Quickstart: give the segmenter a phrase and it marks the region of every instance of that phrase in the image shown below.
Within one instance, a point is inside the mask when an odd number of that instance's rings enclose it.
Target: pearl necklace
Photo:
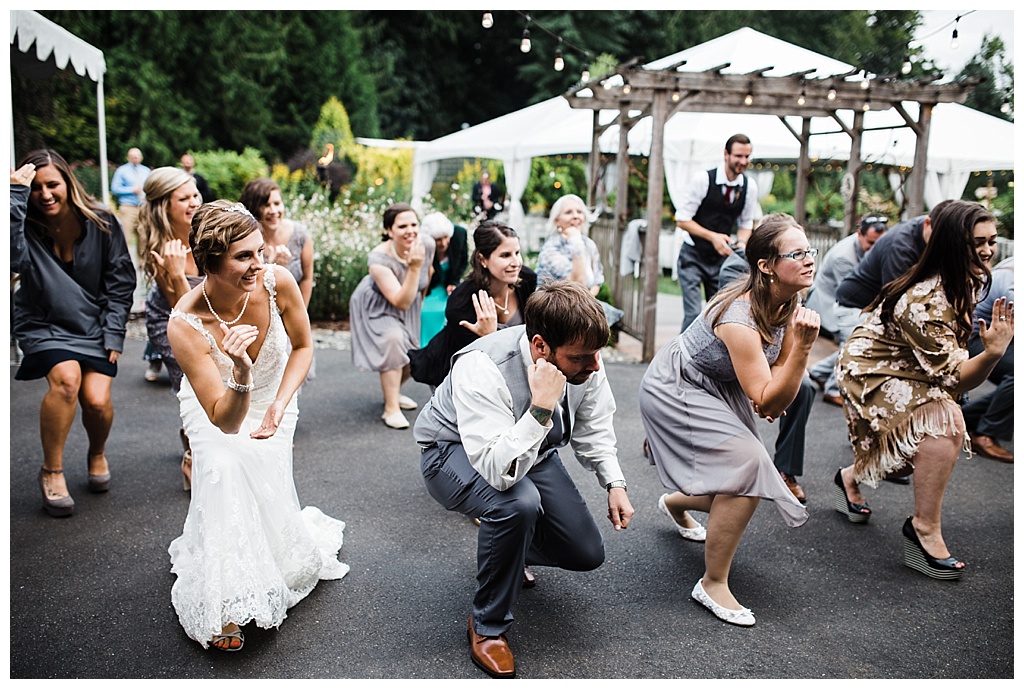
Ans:
[[[390,246],[390,251],[394,258],[404,265],[407,265],[407,260],[400,257],[395,248],[394,244],[394,240],[389,240]]]
[[[505,299],[504,306],[498,306],[495,302],[495,307],[503,312],[504,315],[508,315],[509,311],[507,307],[508,305],[509,297],[512,290],[510,289],[506,289],[506,295]]]
[[[205,287],[207,279],[206,277],[201,284],[201,290],[207,305],[210,311],[216,319],[222,324],[228,327],[232,326],[240,321],[246,309],[249,299],[251,293],[247,292],[245,298],[242,308],[238,316],[233,320],[228,322],[221,318],[214,309],[208,297]]]

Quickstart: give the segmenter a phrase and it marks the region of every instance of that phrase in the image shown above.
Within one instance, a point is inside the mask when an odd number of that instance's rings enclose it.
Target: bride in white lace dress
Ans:
[[[179,395],[181,417],[193,451],[191,502],[182,533],[168,548],[176,579],[171,592],[172,603],[187,635],[203,645],[227,651],[241,650],[244,640],[240,627],[252,622],[262,628],[278,627],[291,607],[309,594],[319,580],[342,578],[350,568],[337,560],[345,524],[310,506],[300,510],[292,474],[292,442],[298,411],[295,393],[306,376],[312,357],[312,342],[307,314],[297,283],[287,270],[262,262],[263,239],[257,221],[239,204],[217,201],[202,206],[194,217],[190,241],[197,266],[207,279],[182,297],[170,317],[167,337],[184,374]]]

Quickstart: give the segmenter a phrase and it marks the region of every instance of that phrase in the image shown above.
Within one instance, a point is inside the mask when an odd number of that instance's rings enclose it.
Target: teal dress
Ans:
[[[436,334],[442,330],[446,322],[445,313],[448,297],[446,280],[449,269],[449,261],[445,260],[440,263],[439,270],[441,274],[439,279],[440,283],[433,287],[423,300],[421,312],[421,323],[420,346],[424,347]]]

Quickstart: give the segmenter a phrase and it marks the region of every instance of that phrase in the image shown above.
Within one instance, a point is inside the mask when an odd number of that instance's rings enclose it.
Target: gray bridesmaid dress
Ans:
[[[639,404],[651,457],[665,486],[691,496],[724,494],[758,497],[774,501],[787,526],[800,526],[809,518],[806,508],[798,502],[781,478],[759,435],[752,405],[739,383],[725,344],[716,337],[705,318],[706,312],[689,327],[660,350],[649,366],[640,385]],[[750,301],[736,299],[728,308],[719,323],[739,323],[756,329],[750,314]],[[785,328],[776,328],[772,343],[763,346],[769,366],[778,359]]]

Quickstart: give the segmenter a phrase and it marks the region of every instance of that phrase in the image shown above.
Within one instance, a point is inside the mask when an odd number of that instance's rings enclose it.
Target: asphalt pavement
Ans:
[[[465,629],[475,585],[476,526],[459,514],[446,512],[427,494],[418,470],[418,451],[410,432],[384,427],[378,376],[353,368],[349,351],[317,350],[316,379],[302,391],[294,454],[295,482],[300,500],[348,523],[340,559],[352,567],[345,579],[321,582],[276,631],[245,627],[245,650],[232,655],[204,649],[184,635],[170,602],[169,542],[180,534],[190,498],[181,488],[178,408],[166,382],[145,383],[141,339],[128,339],[114,388],[115,420],[107,451],[113,471],[111,492],[98,495],[86,492],[86,438],[77,419],[66,447],[66,474],[76,505],[73,517],[54,520],[43,511],[37,479],[41,458],[38,417],[45,381],[17,382],[11,366],[9,675],[13,678],[224,679],[264,678],[441,679],[488,680],[469,660]],[[688,596],[703,570],[703,545],[682,540],[656,506],[664,487],[642,454],[643,433],[635,398],[645,365],[609,362],[606,369],[619,407],[615,419],[620,459],[636,514],[630,529],[615,533],[605,517],[605,491],[567,452],[563,460],[590,505],[606,539],[606,563],[594,572],[580,573],[537,567],[538,586],[522,592],[509,638],[520,678],[533,679],[837,679],[1014,678],[1014,595],[1013,466],[978,457],[957,463],[944,503],[944,535],[954,554],[969,565],[962,581],[934,581],[902,565],[901,525],[912,510],[912,487],[887,483],[867,492],[874,514],[867,525],[854,525],[833,510],[832,480],[837,468],[852,461],[842,411],[818,401],[810,417],[804,478],[810,518],[803,527],[787,529],[772,502],[761,502],[738,549],[731,576],[732,591],[758,617],[755,628],[724,625]],[[429,398],[429,388],[412,382],[402,390],[422,405]],[[761,421],[764,440],[772,449],[777,428]]]

